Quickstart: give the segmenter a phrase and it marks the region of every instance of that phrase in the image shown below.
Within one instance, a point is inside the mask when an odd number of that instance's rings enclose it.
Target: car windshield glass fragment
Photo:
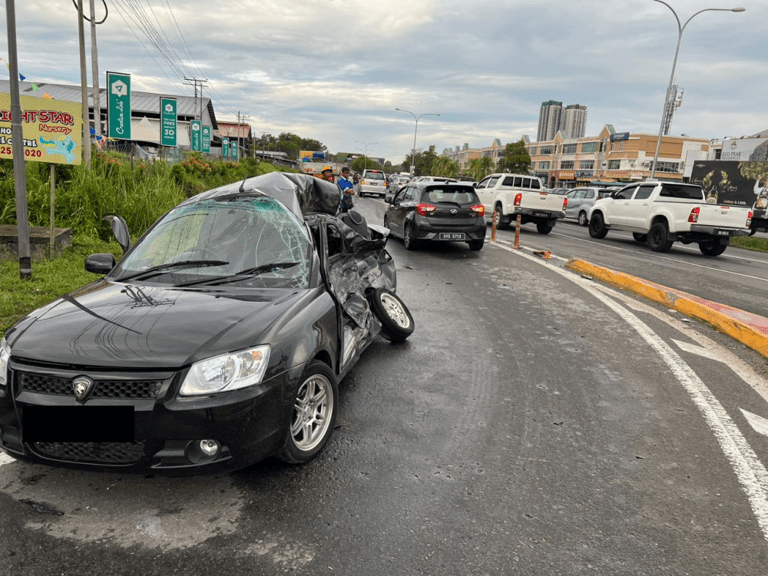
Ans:
[[[114,273],[116,280],[125,282],[129,279],[180,286],[191,286],[227,278],[226,284],[252,288],[275,287],[304,288],[308,287],[311,245],[307,230],[302,221],[277,200],[267,197],[242,196],[234,198],[214,198],[177,207],[156,224],[119,264]]]

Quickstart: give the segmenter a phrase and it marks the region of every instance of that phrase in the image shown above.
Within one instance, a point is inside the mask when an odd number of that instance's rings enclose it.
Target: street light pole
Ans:
[[[678,16],[674,9],[668,4],[662,0],[653,0],[667,6],[672,12],[676,19],[678,27],[678,40],[671,73],[669,83],[667,88],[660,126],[657,140],[650,178],[653,179],[655,175],[665,121],[669,104],[669,99],[674,80],[677,61],[683,33],[688,23],[697,15],[707,11],[717,11],[744,12],[746,8],[737,8],[727,9],[711,8],[703,9],[695,13],[685,21],[682,25]]]
[[[365,148],[364,153],[364,172],[367,168],[367,150],[369,145],[375,145],[378,143],[372,143],[368,144],[360,141],[356,141],[356,143],[360,143],[364,145]]]
[[[419,119],[424,116],[429,115],[436,116],[440,116],[440,113],[426,113],[422,114],[417,117],[413,112],[397,108],[395,110],[411,114],[414,118],[415,122],[414,141],[412,153],[412,159],[410,172],[412,177],[415,175],[415,167],[416,147],[416,143],[418,124]]]

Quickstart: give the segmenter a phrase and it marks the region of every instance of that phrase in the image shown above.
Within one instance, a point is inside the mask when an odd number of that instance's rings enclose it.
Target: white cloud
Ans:
[[[394,111],[395,106],[418,113],[441,112],[441,118],[426,117],[419,122],[418,147],[434,144],[438,150],[456,145],[485,146],[498,137],[505,143],[526,134],[535,138],[540,102],[551,99],[588,106],[587,133],[596,135],[607,122],[618,129],[656,133],[677,39],[676,19],[667,7],[652,0],[505,0],[392,0],[384,4],[361,0],[246,0],[234,4],[195,0],[183,2],[111,0],[108,21],[97,28],[101,80],[107,70],[131,72],[136,89],[178,94],[192,92],[179,76],[190,75],[207,79],[218,117],[232,120],[238,111],[250,116],[254,130],[289,131],[320,140],[333,151],[354,150],[356,141],[377,142],[375,154],[400,161],[413,145],[413,117]],[[685,89],[684,105],[675,114],[671,131],[708,138],[755,133],[768,127],[765,99],[768,64],[764,26],[768,18],[768,4],[759,0],[740,0],[747,13],[714,12],[695,16],[684,32],[676,79]],[[80,82],[76,11],[70,3],[41,0],[16,1],[20,70],[32,81]],[[128,5],[142,5],[151,24],[184,64],[176,71],[145,37],[127,10]],[[702,8],[699,1],[668,0],[683,21]],[[731,0],[709,0],[707,7],[731,8]]]

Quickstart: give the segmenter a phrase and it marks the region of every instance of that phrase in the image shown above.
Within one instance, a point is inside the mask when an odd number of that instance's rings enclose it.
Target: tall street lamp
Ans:
[[[658,135],[650,178],[654,178],[657,166],[660,147],[666,117],[669,104],[670,95],[675,76],[675,72],[681,41],[683,32],[688,23],[697,15],[707,11],[719,11],[742,12],[746,11],[743,7],[728,9],[711,8],[703,9],[695,13],[681,25],[680,19],[674,9],[668,4],[662,0],[653,0],[667,6],[672,12],[676,19],[679,31],[676,51],[669,82],[666,93],[661,122]]]
[[[360,141],[356,141],[356,143],[358,143],[363,144],[365,148],[364,153],[364,172],[367,168],[367,152],[368,146],[377,145],[377,143],[372,143],[368,144]]]
[[[414,141],[412,155],[412,160],[410,170],[412,178],[415,174],[415,167],[416,145],[416,141],[418,125],[418,122],[421,117],[428,115],[436,116],[440,116],[440,113],[426,113],[422,114],[417,117],[414,113],[403,109],[395,108],[395,110],[411,114],[414,118],[415,122]]]

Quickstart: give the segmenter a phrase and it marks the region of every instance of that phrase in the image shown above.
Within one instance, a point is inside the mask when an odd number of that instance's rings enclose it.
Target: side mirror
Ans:
[[[388,196],[385,196],[384,201],[385,203],[390,204],[393,202],[393,198]]]
[[[93,254],[87,257],[85,264],[86,271],[93,273],[106,275],[115,267],[116,261],[114,255],[110,253],[99,253],[97,254]]]
[[[115,215],[106,215],[103,219],[109,223],[114,236],[119,244],[122,248],[124,253],[129,249],[131,244],[130,235],[126,222],[121,216]]]

